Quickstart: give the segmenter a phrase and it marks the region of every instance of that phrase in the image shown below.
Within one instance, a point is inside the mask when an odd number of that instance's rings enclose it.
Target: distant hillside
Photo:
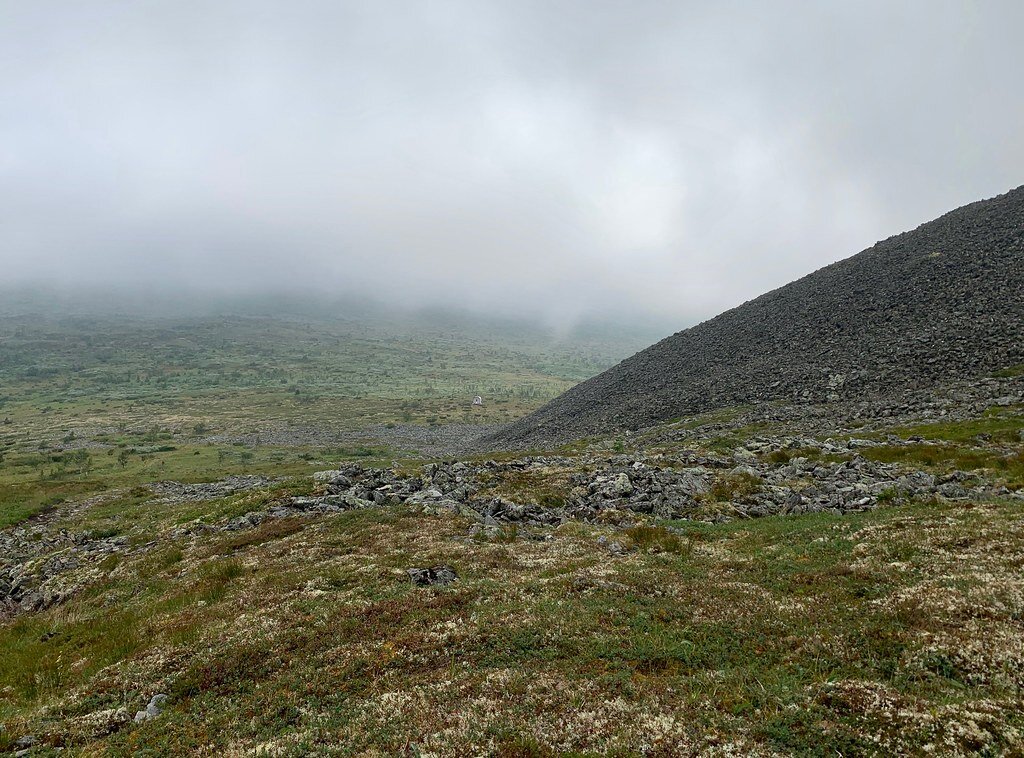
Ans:
[[[632,429],[725,406],[769,400],[826,401],[931,385],[976,376],[1024,362],[1024,185],[1001,196],[967,205],[906,233],[889,238],[864,251],[663,340],[571,390],[486,441],[497,446],[521,446],[562,441],[619,429]]]

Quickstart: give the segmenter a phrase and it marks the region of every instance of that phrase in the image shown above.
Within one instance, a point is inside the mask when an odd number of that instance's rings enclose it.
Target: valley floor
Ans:
[[[0,633],[0,749],[44,756],[60,746],[67,755],[539,755],[1016,754],[1024,751],[1024,379],[1011,373],[985,382],[902,399],[889,407],[735,409],[551,451],[464,456],[462,462],[338,457],[323,474],[240,475],[212,483],[130,483],[66,501],[0,532],[0,594],[6,602]]]

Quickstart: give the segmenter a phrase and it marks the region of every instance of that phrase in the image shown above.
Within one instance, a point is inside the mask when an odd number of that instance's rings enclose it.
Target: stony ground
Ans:
[[[346,461],[310,477],[237,476],[214,483],[165,482],[117,489],[67,503],[0,532],[0,749],[23,754],[365,755],[1016,754],[1024,749],[1024,400],[1019,372],[860,407],[758,406],[685,419],[619,438],[593,439],[555,450],[401,462],[382,467]]]
[[[668,337],[580,384],[493,436],[494,442],[525,447],[567,442],[589,434],[605,434],[617,429],[635,429],[671,419],[747,403],[848,401],[876,396],[889,397],[916,388],[941,386],[955,380],[970,380],[1024,361],[1024,192],[1024,185],[999,196],[966,205],[908,232],[888,238],[867,249]]]

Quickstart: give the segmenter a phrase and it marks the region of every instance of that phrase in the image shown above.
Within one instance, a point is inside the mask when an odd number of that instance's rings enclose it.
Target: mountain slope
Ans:
[[[535,412],[485,440],[488,445],[513,447],[563,441],[619,429],[632,429],[725,406],[769,400],[821,402],[927,386],[975,376],[1024,362],[1024,186],[997,197],[969,204],[908,232],[889,238],[868,249],[663,340],[567,392]]]

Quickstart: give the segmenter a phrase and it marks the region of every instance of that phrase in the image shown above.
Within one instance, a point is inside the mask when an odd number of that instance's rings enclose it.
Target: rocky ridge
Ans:
[[[910,232],[901,234],[664,340],[575,387],[531,415],[482,440],[483,445],[499,448],[541,446],[619,430],[634,429],[723,407],[767,402],[822,403],[874,399],[976,377],[1024,362],[1024,208],[1024,186],[1003,195],[964,206]]]
[[[403,507],[440,517],[460,517],[469,523],[465,539],[489,539],[517,529],[520,538],[550,539],[553,528],[573,520],[625,529],[652,519],[714,522],[786,514],[858,512],[909,498],[960,500],[1000,498],[1024,499],[1024,491],[1006,488],[997,469],[926,471],[911,464],[872,460],[871,449],[944,449],[945,441],[891,433],[898,426],[939,421],[964,424],[997,412],[1016,419],[1024,405],[1024,373],[953,384],[940,390],[916,391],[897,398],[832,405],[764,404],[657,426],[621,437],[593,440],[581,448],[562,453],[435,461],[413,469],[368,467],[352,462],[315,474],[309,495],[272,494],[270,478],[251,476],[197,484],[158,482],[151,485],[153,509],[254,493],[256,508],[217,523],[199,519],[142,540],[96,530],[67,528],[68,520],[121,493],[114,491],[67,506],[0,533],[0,615],[37,611],[60,603],[104,575],[106,560],[148,551],[167,541],[200,541],[211,535],[252,530],[274,520],[315,518],[352,510]],[[1020,430],[1016,439],[993,440],[981,433],[971,444],[997,463],[1020,455]]]

